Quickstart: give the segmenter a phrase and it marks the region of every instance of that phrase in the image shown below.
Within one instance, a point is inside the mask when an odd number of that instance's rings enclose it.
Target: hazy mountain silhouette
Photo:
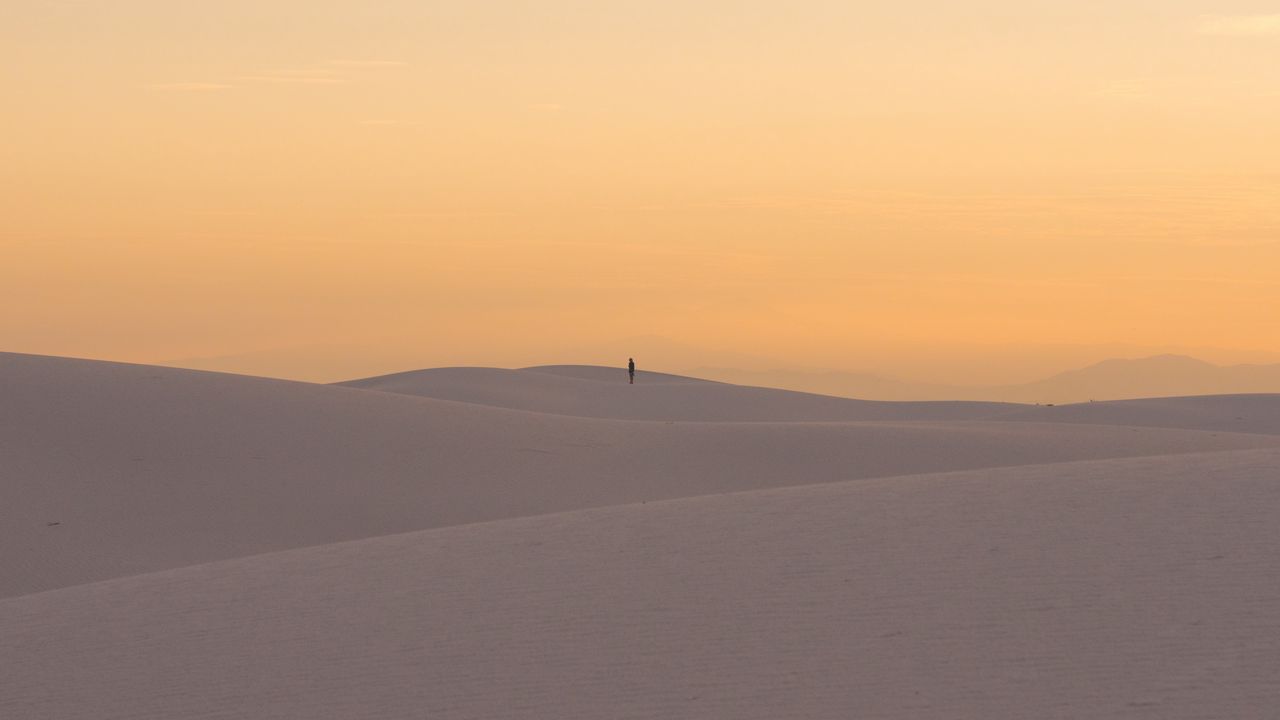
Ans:
[[[1030,403],[1064,403],[1149,397],[1247,393],[1280,393],[1280,364],[1219,366],[1190,357],[1177,355],[1158,355],[1139,359],[1111,359],[1029,383],[1003,385],[963,386],[914,383],[868,373],[852,373],[833,371],[746,371],[723,368],[701,368],[698,374],[708,378],[738,383],[768,386],[876,400],[985,400]]]
[[[1019,386],[999,388],[1005,399],[1017,398],[1024,402],[1076,402],[1093,400],[1192,395],[1280,392],[1280,365],[1249,365],[1219,366],[1190,357],[1175,355],[1160,355],[1141,359],[1110,359],[1082,369],[1065,372],[1040,381]]]

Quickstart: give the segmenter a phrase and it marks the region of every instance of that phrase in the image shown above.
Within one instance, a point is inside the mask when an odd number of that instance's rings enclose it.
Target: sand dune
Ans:
[[[1221,395],[1092,402],[1055,406],[957,401],[882,402],[859,400],[729,384],[671,375],[639,373],[640,392],[619,382],[625,371],[591,366],[560,366],[517,370],[486,368],[447,368],[423,370],[346,382],[345,386],[539,412],[587,417],[665,420],[772,421],[992,420],[1018,422],[1055,422],[1176,428],[1224,432],[1280,434],[1280,395]]]
[[[645,374],[633,388],[614,369],[570,366],[520,370],[441,369],[331,386],[126,364],[0,353],[0,718],[334,717],[657,718],[1265,718],[1280,704],[1280,659],[1271,640],[1280,629],[1274,559],[1280,549],[1280,395],[1177,398],[1049,407],[972,403],[871,403]]]
[[[959,720],[1269,718],[1280,705],[1280,602],[1273,569],[1280,544],[1278,450],[1087,462],[829,484],[598,509],[430,531],[305,549],[122,579],[0,601],[0,715],[33,719],[229,717],[280,718],[421,717],[444,718],[882,718]]]
[[[491,368],[445,368],[422,370],[344,382],[344,386],[548,413],[586,417],[641,420],[743,421],[950,420],[988,418],[1019,407],[1011,404],[975,402],[882,402],[840,398],[783,390],[742,386],[658,373],[638,372],[636,386],[626,384],[626,370],[591,366],[552,366],[511,370]]]
[[[1143,399],[1088,403],[1059,406],[1023,406],[1004,415],[1003,419],[1014,421],[1034,421],[1064,423],[1080,423],[1179,428],[1232,432],[1280,434],[1280,395],[1274,394],[1254,395],[1225,395]]]
[[[627,422],[531,413],[378,392],[155,367],[5,354],[1,367],[0,437],[4,437],[4,504],[0,506],[0,557],[0,596],[10,596],[127,575],[284,549],[444,526],[609,505],[782,486],[938,471],[1087,459],[1276,446],[1280,438],[1254,435],[1030,423],[930,422],[856,423],[701,423]]]

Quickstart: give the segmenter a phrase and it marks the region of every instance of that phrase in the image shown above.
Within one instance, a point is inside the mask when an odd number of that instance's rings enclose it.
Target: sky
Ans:
[[[1280,2],[1219,0],[721,1],[702,2],[337,0],[10,0],[0,5],[0,350],[143,362],[177,363],[322,381],[425,366],[605,362],[637,355],[652,369],[755,366],[870,371],[927,382],[1014,382],[1108,357],[1180,351],[1223,363],[1280,359]]]

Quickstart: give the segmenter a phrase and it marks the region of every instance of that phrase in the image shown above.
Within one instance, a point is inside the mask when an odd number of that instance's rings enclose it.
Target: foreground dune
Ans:
[[[1280,705],[1280,603],[1274,568],[1280,545],[1279,449],[1074,463],[827,484],[588,510],[327,545],[121,579],[0,601],[0,716],[33,719],[227,717],[280,718],[870,718],[959,720],[1269,718]]]
[[[646,374],[629,387],[613,369],[569,366],[523,370],[441,369],[328,386],[144,366],[0,353],[0,717],[31,718],[832,718],[1019,720],[1026,718],[1270,718],[1280,703],[1280,596],[1273,567],[1280,545],[1280,396],[1218,396],[1043,407],[982,403],[872,403]]]
[[[585,508],[783,486],[940,471],[1104,458],[1280,446],[1280,436],[1030,422],[666,423],[569,417],[343,388],[156,367],[0,354],[0,435],[4,457],[0,516],[0,598],[117,577],[261,553],[402,532]],[[754,390],[718,384],[725,392]]]

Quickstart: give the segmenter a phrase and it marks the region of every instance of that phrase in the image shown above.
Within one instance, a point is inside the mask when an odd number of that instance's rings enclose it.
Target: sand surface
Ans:
[[[588,366],[547,366],[513,370],[490,368],[436,368],[351,381],[338,385],[358,388],[547,413],[597,418],[676,421],[756,421],[943,420],[989,418],[1023,407],[1014,404],[957,401],[941,402],[890,402],[847,399],[791,391],[735,385],[667,374],[638,371],[635,385],[628,385],[626,370]]]
[[[439,369],[331,386],[91,361],[0,353],[0,718],[365,717],[1266,718],[1280,702],[1280,579],[1280,396],[1225,396],[1042,407],[978,403],[870,403],[644,374],[630,387],[621,372],[603,368]]]
[[[982,420],[1056,422],[1156,427],[1251,433],[1280,434],[1280,415],[1275,412],[1280,395],[1270,394],[1200,396],[1090,402],[1054,406],[962,401],[923,401],[901,402],[867,401],[764,388],[747,387],[659,373],[637,372],[637,384],[645,386],[643,395],[624,385],[625,370],[584,366],[550,366],[512,370],[489,368],[436,368],[351,381],[338,385],[386,392],[564,415],[619,419],[735,421],[791,421]]]

